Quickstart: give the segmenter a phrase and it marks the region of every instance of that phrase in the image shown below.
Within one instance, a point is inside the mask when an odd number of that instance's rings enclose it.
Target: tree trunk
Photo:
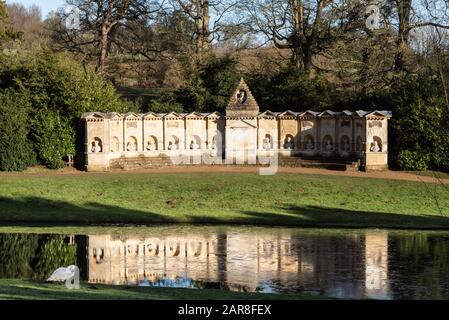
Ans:
[[[108,50],[109,42],[108,44],[109,39],[109,35],[106,26],[103,26],[102,30],[101,39],[101,50],[98,63],[97,70],[101,73],[105,72],[104,71],[106,60],[108,54]]]
[[[302,45],[304,35],[303,24],[303,5],[301,0],[291,0],[292,13],[293,37],[292,41],[293,51],[293,58],[296,69],[300,70],[304,66],[303,62],[304,58],[303,54]]]
[[[399,23],[397,45],[397,52],[395,58],[395,62],[394,67],[395,71],[403,71],[405,68],[405,53],[409,47],[409,33],[411,9],[412,4],[412,0],[397,0],[396,4],[397,6],[398,17]]]

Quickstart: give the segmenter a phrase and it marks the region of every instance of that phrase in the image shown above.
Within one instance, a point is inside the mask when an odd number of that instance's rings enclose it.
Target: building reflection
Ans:
[[[319,295],[350,298],[389,298],[388,269],[388,234],[384,232],[370,232],[345,236],[327,236],[299,235],[287,230],[259,232],[241,231],[222,232],[210,231],[180,235],[172,234],[153,236],[136,236],[92,235],[86,236],[86,278],[89,283],[137,285],[147,283],[151,285],[175,285],[189,287],[205,287],[213,285],[235,291],[256,292],[301,292]]]
[[[366,276],[365,289],[366,297],[376,299],[391,299],[389,291],[388,270],[389,257],[388,254],[388,234],[384,231],[380,231],[378,232],[367,232],[365,236],[365,270]]]

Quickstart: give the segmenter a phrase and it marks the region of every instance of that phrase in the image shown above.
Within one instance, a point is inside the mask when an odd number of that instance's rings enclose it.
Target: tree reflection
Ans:
[[[391,270],[390,274],[393,291],[395,298],[402,299],[440,299],[447,298],[449,291],[449,236],[419,233],[418,234],[401,236],[395,237],[390,240],[390,246],[398,248],[396,254],[391,254],[390,259],[390,266]]]
[[[56,269],[62,266],[66,266],[76,264],[76,245],[68,245],[67,237],[60,235],[45,235],[23,234],[0,234],[0,278],[19,279],[36,279],[41,280],[45,279]]]

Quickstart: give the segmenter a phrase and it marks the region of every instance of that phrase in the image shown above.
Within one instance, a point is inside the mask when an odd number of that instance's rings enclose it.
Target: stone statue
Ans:
[[[101,153],[102,151],[102,149],[100,145],[98,140],[96,140],[95,139],[94,144],[92,148],[92,152],[95,153]]]
[[[237,99],[240,104],[242,104],[246,102],[247,98],[247,94],[245,90],[240,90],[237,95]]]
[[[333,151],[333,145],[330,139],[327,139],[325,146],[325,151]]]
[[[350,145],[348,139],[344,138],[342,142],[341,150],[342,149],[344,151],[349,152],[350,150]]]
[[[132,152],[137,150],[137,148],[136,144],[132,143],[133,142],[128,142],[127,145],[127,150],[128,152]]]
[[[374,141],[373,145],[371,149],[371,152],[380,152],[381,150],[377,141]]]
[[[146,148],[147,151],[153,151],[153,145],[151,141],[148,141]]]
[[[171,151],[175,150],[175,146],[173,142],[169,142],[168,149],[170,151]]]
[[[270,137],[268,137],[264,139],[263,144],[263,149],[267,150],[271,150],[271,148],[272,150],[271,141]]]
[[[200,149],[200,146],[195,142],[197,141],[192,140],[190,145],[190,149],[192,150],[196,150]]]
[[[310,137],[307,141],[306,146],[306,150],[314,150],[314,146],[313,142],[311,138]]]
[[[294,149],[294,145],[293,141],[291,137],[287,137],[287,140],[285,145],[285,149],[293,150]]]

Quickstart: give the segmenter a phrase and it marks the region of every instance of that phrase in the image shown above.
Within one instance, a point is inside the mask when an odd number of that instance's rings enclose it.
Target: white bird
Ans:
[[[53,273],[47,280],[47,282],[64,282],[75,277],[77,267],[73,265],[66,267],[59,268],[55,271]]]

